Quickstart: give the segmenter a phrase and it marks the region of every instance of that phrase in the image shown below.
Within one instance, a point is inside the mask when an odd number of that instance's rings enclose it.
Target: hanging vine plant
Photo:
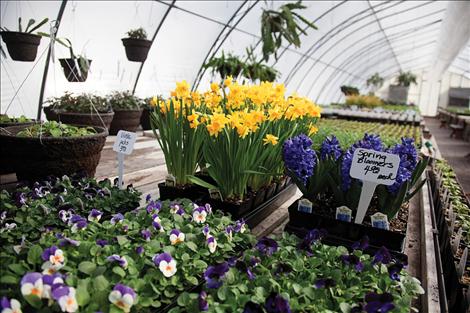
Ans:
[[[203,65],[203,68],[208,69],[212,69],[213,74],[217,72],[223,80],[227,76],[237,77],[243,72],[245,71],[246,64],[237,56],[230,53],[226,56],[223,50],[219,57],[212,57],[208,62]]]
[[[379,75],[379,73],[375,72],[377,73],[373,74],[370,78],[368,78],[366,82],[367,86],[372,86],[376,89],[378,89],[383,86],[384,80],[384,78]]]
[[[409,87],[412,84],[417,84],[417,79],[416,75],[411,72],[404,72],[400,71],[400,73],[398,77],[398,82],[399,86]]]
[[[296,12],[294,11],[304,9],[307,7],[303,5],[301,0],[296,2],[283,5],[277,10],[263,10],[261,21],[261,32],[263,47],[262,46],[263,58],[266,62],[273,53],[277,60],[277,51],[281,46],[284,40],[298,48],[301,44],[300,37],[301,34],[307,35],[306,31],[300,25],[305,24],[308,28],[317,29],[317,27],[310,21]]]

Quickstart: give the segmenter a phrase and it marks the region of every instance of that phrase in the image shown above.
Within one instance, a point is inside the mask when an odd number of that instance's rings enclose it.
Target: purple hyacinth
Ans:
[[[385,313],[391,311],[396,307],[393,303],[393,296],[389,293],[386,292],[382,294],[371,292],[366,295],[364,299],[366,303],[364,310],[368,313]]]
[[[289,303],[287,299],[285,299],[279,294],[273,292],[270,295],[266,300],[265,307],[267,313],[291,313],[291,311]]]
[[[349,254],[347,255],[343,255],[340,257],[343,263],[346,265],[355,266],[353,267],[357,270],[356,271],[360,272],[363,270],[364,266],[362,262],[360,261],[359,257],[353,254]]]
[[[213,266],[209,266],[204,273],[204,277],[206,281],[207,287],[207,288],[214,289],[218,288],[223,284],[222,279],[228,271],[229,269],[228,263],[224,262]]]
[[[257,242],[256,247],[260,252],[260,253],[265,255],[270,256],[278,250],[278,246],[277,242],[273,239],[265,237],[263,237]]]
[[[284,142],[283,147],[283,158],[286,168],[296,176],[305,185],[309,177],[313,175],[314,170],[316,163],[316,155],[314,151],[311,147],[312,141],[309,137],[303,134],[297,136],[289,139]]]
[[[342,183],[341,187],[343,191],[347,191],[350,188],[352,180],[349,173],[351,168],[354,151],[358,148],[370,149],[377,151],[383,151],[383,145],[381,140],[378,135],[370,135],[366,133],[363,138],[363,139],[355,143],[345,152],[341,166],[341,173]]]
[[[395,145],[386,152],[394,154],[399,155],[400,159],[400,162],[395,183],[392,185],[387,187],[392,194],[397,194],[402,184],[410,180],[415,169],[418,161],[418,155],[414,143],[414,139],[410,138],[401,138],[402,143]]]
[[[316,288],[330,288],[336,286],[336,283],[334,279],[328,278],[321,278],[316,280],[315,285]]]
[[[333,135],[330,139],[330,137],[326,137],[321,146],[320,151],[321,160],[324,160],[328,158],[331,158],[336,161],[341,156],[342,152],[338,139]]]
[[[392,260],[391,254],[390,253],[386,247],[382,246],[376,253],[374,256],[374,258],[372,264],[376,264],[380,262],[380,263],[385,264],[385,265],[390,263]]]
[[[208,306],[207,297],[207,293],[205,291],[201,291],[198,297],[199,310],[202,311],[208,311],[209,307]]]
[[[353,243],[352,245],[352,249],[355,250],[361,250],[363,251],[368,248],[369,244],[369,237],[366,235],[365,234],[360,240]]]

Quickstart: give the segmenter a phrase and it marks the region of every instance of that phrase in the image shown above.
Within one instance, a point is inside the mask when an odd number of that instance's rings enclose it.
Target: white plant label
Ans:
[[[458,273],[459,277],[462,277],[465,271],[465,267],[467,262],[468,252],[468,248],[467,246],[464,250],[459,263],[458,268]]]
[[[313,209],[312,210],[313,206],[312,202],[307,199],[300,199],[298,203],[298,211],[301,212],[308,213],[312,213]]]
[[[345,206],[341,206],[336,209],[336,219],[339,220],[347,222],[351,222],[352,210]]]
[[[363,184],[358,207],[356,214],[355,223],[361,224],[362,223],[375,190],[376,186],[380,184],[389,186],[395,183],[396,177],[400,162],[400,159],[398,155],[361,148],[357,148],[354,152],[352,163],[350,171],[350,176],[363,181]]]
[[[113,147],[113,151],[117,152],[118,160],[118,184],[119,188],[123,189],[123,179],[124,159],[124,155],[129,155],[132,153],[137,136],[136,133],[125,131],[120,129],[117,135]]]
[[[167,174],[165,181],[165,185],[171,187],[175,187],[176,185],[176,179],[173,175],[169,174],[168,176]]]
[[[373,227],[381,229],[389,230],[389,224],[387,215],[386,215],[379,212],[371,216],[371,223]]]

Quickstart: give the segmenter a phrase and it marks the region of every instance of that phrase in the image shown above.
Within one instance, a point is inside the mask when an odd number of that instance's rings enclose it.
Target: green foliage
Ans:
[[[10,117],[6,114],[1,114],[0,117],[0,123],[6,124],[11,123],[22,123],[31,122],[35,120],[25,117],[27,116],[22,115],[19,117]]]
[[[384,82],[384,78],[382,78],[376,71],[376,73],[371,76],[371,77],[367,79],[366,84],[367,82],[367,86],[372,86],[377,89],[381,87],[383,87],[382,86]]]
[[[307,35],[306,31],[300,26],[304,23],[307,28],[318,29],[313,23],[302,16],[295,11],[306,9],[306,6],[302,5],[302,1],[298,1],[294,3],[288,3],[280,6],[278,10],[268,10],[264,9],[261,18],[261,35],[263,44],[262,51],[264,60],[267,62],[272,54],[277,60],[277,51],[282,45],[284,41],[297,47],[301,46],[300,35]]]
[[[416,75],[411,72],[406,72],[400,71],[399,75],[397,79],[399,86],[409,87],[412,84],[417,84],[417,79]]]
[[[147,34],[145,30],[141,27],[136,29],[130,30],[125,34],[127,34],[129,38],[136,39],[147,39]]]
[[[37,22],[33,19],[29,19],[28,23],[25,29],[23,31],[22,23],[22,19],[20,16],[18,19],[18,32],[21,32],[31,34],[42,26],[50,20],[47,18],[45,18],[39,22],[35,25],[33,25]],[[1,27],[0,29],[3,31],[10,31],[9,29],[5,27]],[[39,32],[38,35],[40,35]]]
[[[86,113],[94,114],[99,113],[107,113],[112,112],[112,108],[110,104],[106,98],[91,94],[85,94],[73,95],[69,92],[65,92],[64,96],[52,98],[47,100],[46,103],[50,105],[54,111],[61,112]]]
[[[87,136],[91,135],[96,134],[96,130],[91,127],[78,127],[61,123],[54,121],[50,121],[39,124],[35,124],[24,129],[17,133],[17,137],[29,137],[33,138],[42,137],[78,137]]]
[[[114,110],[138,110],[142,107],[143,101],[143,100],[135,96],[128,91],[120,92],[115,92],[107,96],[107,99],[109,103]]]
[[[238,57],[228,52],[227,57],[223,51],[219,57],[212,57],[208,62],[203,65],[203,68],[208,69],[212,69],[212,73],[218,72],[222,80],[228,76],[232,76],[234,78],[238,77],[244,71],[246,64]]]
[[[468,108],[460,107],[456,107],[450,106],[446,108],[445,109],[445,110],[451,113],[453,113],[459,115],[470,115],[470,109]]]
[[[383,103],[381,99],[375,96],[371,95],[350,95],[346,97],[346,104],[349,106],[355,105],[361,108],[372,108],[379,107],[383,106]]]
[[[340,87],[341,90],[345,96],[355,95],[359,95],[359,89],[357,88],[356,87],[343,85],[343,86]]]

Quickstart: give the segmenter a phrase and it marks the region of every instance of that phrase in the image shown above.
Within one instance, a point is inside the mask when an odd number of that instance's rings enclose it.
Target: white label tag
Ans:
[[[465,271],[465,267],[467,262],[468,252],[468,248],[467,246],[464,250],[457,269],[458,270],[458,274],[460,278],[462,277]]]
[[[350,171],[350,176],[363,181],[363,184],[356,214],[355,223],[361,224],[363,220],[377,185],[380,184],[387,185],[391,185],[395,182],[398,169],[400,163],[400,159],[398,155],[387,153],[374,151],[369,149],[357,148],[354,152],[352,163]]]
[[[223,201],[223,199],[219,189],[209,189],[209,194],[211,199]]]
[[[298,211],[301,212],[308,213],[312,213],[313,209],[312,210],[313,206],[312,202],[307,199],[300,199],[298,203]]]
[[[373,227],[382,229],[389,230],[389,224],[387,215],[386,215],[379,212],[371,216],[371,223]]]
[[[352,210],[345,206],[341,206],[336,209],[336,219],[341,221],[350,222],[351,222]]]
[[[122,130],[119,130],[115,141],[113,147],[113,151],[127,155],[131,154],[137,137],[136,133],[126,131]]]
[[[173,175],[169,174],[166,177],[165,181],[165,185],[169,187],[175,187],[176,185],[176,179]]]

